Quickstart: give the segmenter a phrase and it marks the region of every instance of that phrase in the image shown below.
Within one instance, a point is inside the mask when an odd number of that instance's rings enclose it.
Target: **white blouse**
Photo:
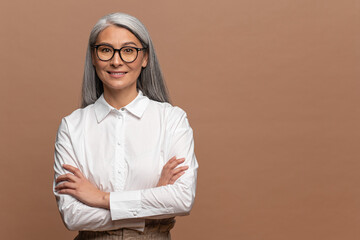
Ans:
[[[76,110],[68,116],[62,119],[55,142],[54,187],[56,177],[68,172],[61,167],[65,163],[79,168],[86,178],[101,190],[110,193],[110,210],[88,206],[69,195],[59,194],[53,189],[61,215],[66,226],[70,230],[92,230],[97,231],[124,228],[130,228],[142,231],[145,225],[145,218],[162,218],[189,214],[194,202],[196,186],[198,164],[194,152],[193,132],[188,122],[187,115],[183,110],[168,103],[162,103],[151,100],[139,90],[138,96],[126,106],[118,110],[108,104],[102,95],[96,102],[82,109]],[[172,185],[156,187],[164,165],[173,156],[186,159],[182,165],[186,165],[190,168]]]

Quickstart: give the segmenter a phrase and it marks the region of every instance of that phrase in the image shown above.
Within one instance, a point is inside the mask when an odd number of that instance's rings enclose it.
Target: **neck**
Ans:
[[[109,89],[108,88],[104,86],[104,97],[107,103],[111,105],[113,107],[119,110],[121,108],[127,105],[132,101],[135,99],[138,94],[137,89],[136,91],[136,86],[133,88],[119,90]]]

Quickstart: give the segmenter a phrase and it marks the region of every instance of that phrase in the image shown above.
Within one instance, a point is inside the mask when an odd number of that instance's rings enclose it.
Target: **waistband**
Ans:
[[[174,226],[176,221],[175,222],[175,218],[167,218],[165,219],[145,219],[145,225],[144,232],[124,228],[120,229],[104,231],[79,231],[79,233],[78,238],[74,238],[77,239],[85,239],[90,237],[91,236],[111,235],[122,236],[130,234],[131,235],[139,235],[159,233],[166,233],[170,231]]]
[[[167,232],[171,230],[174,226],[176,221],[174,217],[173,218],[159,219],[146,219],[145,222],[145,228],[144,232],[150,231]]]

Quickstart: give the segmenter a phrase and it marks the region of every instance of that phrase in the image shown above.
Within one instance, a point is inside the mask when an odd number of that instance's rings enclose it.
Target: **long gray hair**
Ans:
[[[96,42],[98,35],[108,26],[113,25],[125,28],[134,34],[140,41],[144,48],[147,48],[148,58],[148,62],[147,67],[143,68],[137,80],[137,89],[140,89],[144,95],[153,100],[161,102],[170,102],[167,89],[164,81],[158,60],[149,33],[143,24],[136,18],[127,14],[121,13],[112,13],[101,18],[95,25],[91,31],[86,55],[82,89],[82,100],[81,107],[84,107],[95,102],[99,98],[103,92],[103,86],[101,81],[98,77],[92,62],[92,48]]]

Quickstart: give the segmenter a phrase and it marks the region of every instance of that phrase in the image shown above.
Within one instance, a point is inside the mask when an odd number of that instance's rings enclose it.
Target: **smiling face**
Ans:
[[[118,50],[110,61],[101,61],[96,54],[96,49],[94,49],[92,53],[92,62],[96,70],[97,75],[103,84],[104,92],[125,91],[136,92],[136,86],[137,80],[141,72],[142,67],[146,67],[148,58],[146,52],[147,51],[139,51],[135,62],[127,63],[120,58]],[[119,49],[126,46],[139,48],[143,48],[141,42],[128,30],[124,28],[111,25],[103,30],[98,36],[95,45],[104,44],[111,46],[115,49]]]

